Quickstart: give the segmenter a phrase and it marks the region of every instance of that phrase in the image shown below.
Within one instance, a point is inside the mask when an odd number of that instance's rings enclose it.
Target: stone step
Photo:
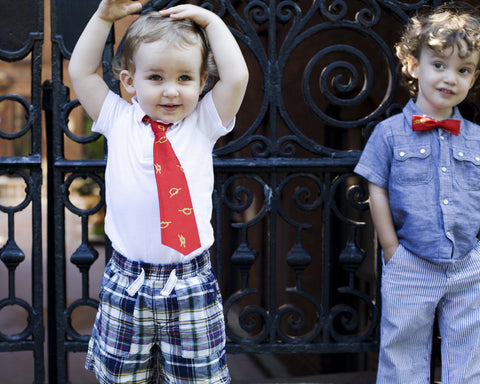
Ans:
[[[274,384],[272,383],[281,384],[291,383],[300,384],[375,384],[376,373],[372,372],[348,372],[350,373],[329,374],[312,376],[308,376],[296,378],[287,378],[281,379],[277,378],[273,379],[261,379],[257,381],[232,379],[232,384]]]
[[[227,358],[229,368],[232,379],[232,384],[255,384],[286,383],[309,384],[313,383],[322,384],[375,384],[376,372],[351,372],[330,374],[312,375],[307,375],[299,377],[291,377],[288,371],[274,355],[269,355],[229,354]]]

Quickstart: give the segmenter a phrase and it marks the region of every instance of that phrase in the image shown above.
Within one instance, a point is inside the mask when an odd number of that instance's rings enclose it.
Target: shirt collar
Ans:
[[[134,115],[135,121],[139,124],[144,124],[142,121],[144,117],[146,114],[140,106],[138,102],[138,100],[136,96],[135,96],[131,99],[134,110]],[[170,128],[176,127],[176,126],[181,122],[177,121],[170,126]]]
[[[131,99],[134,109],[134,117],[137,122],[141,123],[143,118],[146,114],[145,113],[140,106],[138,102],[138,100],[136,96],[135,96]]]
[[[425,115],[419,109],[416,105],[414,100],[410,99],[408,103],[406,105],[403,110],[409,129],[411,129],[412,125],[412,119],[413,115]],[[464,126],[464,119],[460,113],[458,107],[454,107],[453,113],[450,119],[453,119],[460,120],[462,129]]]

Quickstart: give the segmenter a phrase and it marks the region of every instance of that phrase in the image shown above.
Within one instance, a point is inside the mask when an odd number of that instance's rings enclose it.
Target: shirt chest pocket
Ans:
[[[419,185],[428,183],[433,178],[433,168],[431,152],[431,148],[429,144],[417,144],[413,146],[411,145],[394,146],[394,159],[392,164],[391,177],[392,182],[405,185]]]
[[[462,147],[453,147],[453,154],[455,170],[455,177],[456,181],[461,188],[468,190],[480,190],[480,151]]]

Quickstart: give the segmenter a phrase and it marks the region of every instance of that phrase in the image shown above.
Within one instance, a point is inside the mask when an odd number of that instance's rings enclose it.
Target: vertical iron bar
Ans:
[[[56,228],[54,204],[55,199],[54,174],[54,168],[55,158],[53,146],[54,139],[53,124],[53,84],[51,80],[47,80],[44,84],[43,102],[45,114],[46,137],[47,151],[47,286],[48,324],[48,356],[49,384],[57,384],[57,333],[55,317],[56,311],[56,295],[57,289],[56,285],[55,260],[55,236]]]
[[[32,318],[32,329],[34,340],[37,340],[34,347],[34,372],[35,382],[40,384],[45,383],[44,345],[45,339],[44,333],[43,308],[43,277],[42,222],[41,194],[42,174],[42,168],[31,170],[34,186],[34,197],[32,201],[32,261],[31,270],[32,268],[32,305],[34,309],[34,315]]]
[[[43,257],[42,234],[42,210],[41,206],[42,200],[42,171],[41,164],[42,142],[42,65],[43,39],[43,0],[39,0],[38,7],[39,14],[38,29],[41,34],[41,39],[36,40],[33,46],[31,62],[32,81],[31,86],[31,102],[34,107],[34,123],[32,127],[32,153],[37,154],[40,161],[37,167],[31,169],[31,173],[32,185],[30,185],[30,192],[32,196],[32,261],[31,269],[32,273],[32,304],[35,314],[32,319],[32,330],[34,340],[37,340],[34,347],[34,377],[35,383],[45,383],[45,377],[44,350],[45,334],[45,330],[43,318]]]
[[[222,248],[223,240],[223,225],[222,227],[223,219],[222,200],[221,191],[221,180],[218,174],[214,175],[215,182],[213,194],[213,207],[215,214],[215,231],[214,235],[215,241],[215,256],[214,254],[216,268],[215,270],[220,289],[223,290],[223,246]]]
[[[329,311],[331,307],[331,286],[330,282],[331,272],[331,247],[330,243],[331,235],[331,192],[332,178],[330,172],[325,172],[324,177],[324,182],[327,187],[325,195],[325,201],[323,219],[323,254],[322,277],[322,304],[326,311]],[[324,329],[323,337],[327,342],[331,342],[330,332],[326,329]]]

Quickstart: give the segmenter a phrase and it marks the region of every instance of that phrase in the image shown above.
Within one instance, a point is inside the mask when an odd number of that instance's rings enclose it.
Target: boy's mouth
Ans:
[[[446,88],[441,88],[439,89],[438,90],[438,91],[444,94],[450,95],[454,95],[456,93],[451,90]]]

